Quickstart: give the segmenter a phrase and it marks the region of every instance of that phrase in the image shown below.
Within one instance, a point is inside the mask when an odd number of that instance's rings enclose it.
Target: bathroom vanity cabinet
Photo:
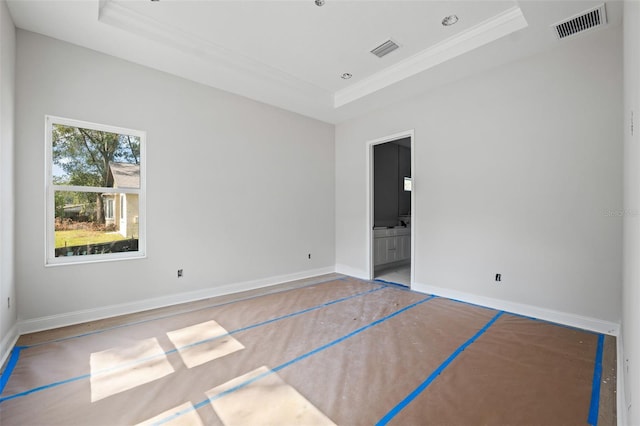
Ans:
[[[411,254],[411,232],[410,228],[398,227],[397,228],[379,229],[374,229],[374,266],[410,260]]]

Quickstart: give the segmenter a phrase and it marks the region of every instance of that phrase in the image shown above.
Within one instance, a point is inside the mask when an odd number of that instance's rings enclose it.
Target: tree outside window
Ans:
[[[143,177],[145,132],[137,131],[47,116],[47,137],[48,172],[47,192],[49,200],[47,218],[47,264],[139,257],[144,256],[144,202]]]

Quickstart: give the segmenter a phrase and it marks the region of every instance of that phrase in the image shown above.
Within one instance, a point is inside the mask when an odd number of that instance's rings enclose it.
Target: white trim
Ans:
[[[274,83],[286,91],[291,90],[311,96],[326,95],[329,106],[335,109],[437,65],[529,26],[520,8],[516,6],[498,14],[493,17],[396,64],[333,93],[323,88],[264,63],[225,48],[180,28],[154,19],[128,7],[126,3],[109,0],[99,0],[98,21],[105,24],[142,37],[155,43],[161,43],[182,53],[209,63],[257,78],[266,83]],[[240,95],[249,96],[242,88],[238,87]]]
[[[415,207],[416,188],[415,183],[415,129],[411,129],[366,142],[366,189],[367,217],[366,221],[367,233],[366,241],[368,253],[367,271],[364,278],[371,281],[374,277],[373,229],[374,215],[374,204],[373,195],[374,187],[373,183],[374,179],[373,160],[374,162],[373,150],[373,146],[409,137],[411,141],[411,172],[412,176],[411,207],[411,236],[410,279],[411,284],[415,281]]]
[[[336,91],[334,95],[334,107],[338,108],[393,84],[434,67],[440,64],[512,33],[527,27],[528,23],[519,7],[514,7],[433,46],[396,64],[357,82],[343,89]]]
[[[79,186],[71,185],[51,185],[55,192],[56,191],[81,192],[92,192],[108,194],[120,194],[122,193],[139,195],[141,189],[137,188],[130,188],[108,187]]]
[[[20,334],[36,332],[97,320],[154,309],[225,295],[272,286],[291,281],[304,279],[335,272],[333,266],[289,274],[230,284],[218,287],[213,287],[197,291],[187,292],[139,301],[84,310],[20,321],[18,327]]]
[[[336,264],[335,268],[335,272],[338,273],[357,278],[364,280],[370,280],[367,271],[351,267],[351,266],[340,264]]]
[[[92,263],[106,261],[134,259],[146,259],[146,135],[145,131],[72,119],[50,115],[45,115],[45,213],[45,267],[55,266]],[[86,256],[55,256],[55,191],[95,192],[100,193],[129,193],[138,195],[138,251],[104,254],[94,254]],[[53,155],[52,142],[53,124],[59,124],[72,127],[89,129],[118,134],[135,136],[140,139],[139,188],[113,189],[115,188],[65,185],[53,185]]]
[[[122,252],[120,253],[115,253],[91,256],[73,256],[77,258],[83,257],[82,259],[74,262],[68,262],[64,260],[69,258],[68,257],[62,256],[56,258],[50,263],[45,265],[45,268],[54,268],[63,266],[63,267],[75,265],[83,265],[95,263],[114,262],[136,260],[142,260],[147,258],[146,254],[133,256],[128,253],[139,253],[137,252]]]
[[[76,127],[101,131],[112,133],[136,136],[141,138],[146,138],[146,132],[138,130],[122,127],[97,123],[51,115],[44,116],[49,119],[51,123],[63,124],[63,125],[71,127]]]
[[[410,287],[415,281],[416,259],[415,251],[416,239],[416,210],[415,212],[416,204],[416,166],[415,143],[415,132],[413,128],[411,131],[411,155],[410,159],[411,165],[411,181],[412,186],[411,195],[411,219],[410,223],[411,229],[411,255],[410,259],[411,263],[410,268]]]
[[[617,356],[616,377],[616,397],[617,403],[616,410],[617,426],[627,426],[627,415],[626,398],[625,383],[624,360],[624,352],[623,335],[621,331],[616,338],[617,345],[616,352]]]
[[[539,307],[531,305],[525,304],[487,297],[450,289],[418,283],[412,284],[412,290],[420,292],[439,296],[504,311],[565,325],[618,337],[620,333],[620,324],[603,320]]]
[[[106,197],[108,198],[104,198],[105,208],[105,219],[108,220],[115,220],[114,214],[115,210],[115,201],[113,197]]]
[[[5,336],[0,341],[0,369],[4,364],[6,360],[7,360],[19,337],[18,330],[18,325],[14,324]]]
[[[366,279],[366,272],[344,265],[336,264],[335,268],[329,267],[222,286],[218,287],[129,303],[38,318],[19,322],[13,326],[0,342],[0,367],[7,360],[20,335],[62,327],[70,325],[153,309],[219,296],[272,286],[290,281],[308,278],[334,272],[356,277],[362,279]],[[616,336],[617,348],[617,426],[626,426],[626,403],[624,381],[624,348],[619,324],[545,309],[529,305],[515,303],[427,285],[415,283],[412,290],[436,295],[515,313]]]
[[[218,67],[227,67],[237,72],[244,72],[251,76],[260,78],[267,82],[274,82],[284,89],[291,89],[312,96],[318,96],[318,92],[324,92],[326,90],[267,64],[225,48],[175,26],[159,21],[128,7],[125,2],[119,2],[112,0],[101,0],[97,21],[143,37],[154,42],[162,44],[198,59],[204,59]]]

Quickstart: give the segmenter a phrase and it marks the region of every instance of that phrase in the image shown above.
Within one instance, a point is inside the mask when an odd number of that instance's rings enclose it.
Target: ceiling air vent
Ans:
[[[590,9],[580,14],[556,24],[553,26],[556,36],[561,39],[571,36],[589,29],[605,25],[607,21],[606,14],[605,3],[595,8]]]
[[[389,39],[383,43],[372,50],[371,51],[373,54],[381,58],[395,50],[400,46],[393,41]]]

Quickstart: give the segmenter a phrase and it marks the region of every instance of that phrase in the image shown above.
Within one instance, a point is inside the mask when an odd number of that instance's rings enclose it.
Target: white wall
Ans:
[[[14,326],[16,322],[16,306],[14,268],[14,170],[13,164],[14,154],[14,116],[15,94],[14,86],[15,66],[15,28],[5,1],[0,0],[0,364],[11,348],[16,334]],[[10,309],[7,302],[8,297],[12,301]]]
[[[624,154],[625,161],[624,166],[624,250],[623,317],[622,338],[625,364],[623,370],[618,372],[619,378],[624,378],[626,399],[625,407],[628,425],[640,425],[640,264],[640,193],[640,40],[640,1],[626,1],[624,7]],[[630,132],[631,111],[634,111],[634,135]]]
[[[97,308],[109,306],[155,298],[167,302],[177,293],[192,292],[203,295],[222,289],[226,291],[240,290],[276,277],[290,277],[334,269],[334,130],[333,126],[76,46],[28,32],[18,30],[16,136],[17,255],[16,262],[21,321]],[[57,267],[44,267],[44,118],[48,114],[147,131],[147,222],[147,259]],[[177,268],[184,268],[184,278],[176,278]]]
[[[413,172],[415,196],[415,288],[435,287],[613,322],[620,323],[622,244],[622,138],[621,130],[622,80],[621,28],[601,29],[561,43],[555,49],[485,72],[336,126],[336,261],[338,270],[368,276],[366,142],[415,128],[415,168]],[[494,283],[495,273],[502,273],[502,283]]]

